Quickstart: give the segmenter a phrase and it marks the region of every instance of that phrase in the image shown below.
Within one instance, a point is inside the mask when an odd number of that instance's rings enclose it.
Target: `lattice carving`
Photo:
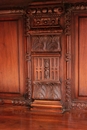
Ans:
[[[32,51],[56,51],[60,52],[61,50],[60,40],[60,36],[57,35],[56,37],[56,35],[52,36],[51,35],[43,36],[44,35],[40,36],[36,35],[38,36],[33,36],[32,39]]]
[[[32,89],[34,89],[33,94],[33,98],[36,99],[52,99],[53,101],[53,99],[57,100],[61,99],[61,94],[60,85],[60,81],[59,83],[55,82],[34,82],[33,84],[34,88]]]
[[[34,76],[35,74],[34,79],[35,81],[42,80],[49,80],[47,79],[51,80],[54,80],[59,81],[59,57],[34,57]]]

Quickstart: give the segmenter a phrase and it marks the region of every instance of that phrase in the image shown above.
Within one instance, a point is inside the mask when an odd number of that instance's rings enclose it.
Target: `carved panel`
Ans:
[[[37,35],[35,36],[33,36],[32,39],[32,51],[56,51],[60,52],[61,50],[60,40],[60,36],[56,35],[46,35],[48,36],[40,35],[42,36],[38,35],[40,36]]]
[[[53,99],[57,100],[61,99],[61,93],[60,86],[60,82],[35,82],[33,83],[34,85],[33,91],[34,89],[33,94],[33,98],[36,99],[50,99],[55,100]]]
[[[51,80],[55,80],[59,81],[59,57],[34,57],[34,79],[35,81],[42,80],[49,80],[47,79]]]
[[[87,103],[85,102],[72,102],[71,107],[74,109],[78,108],[79,109],[87,109]]]
[[[57,27],[61,29],[61,26],[59,20],[60,22],[60,16],[63,14],[64,10],[62,5],[56,6],[56,7],[51,5],[49,6],[45,5],[41,6],[37,5],[39,6],[32,7],[31,5],[27,11],[29,13],[31,26],[32,30],[34,28],[44,28],[44,29],[49,27],[52,26],[53,27]]]

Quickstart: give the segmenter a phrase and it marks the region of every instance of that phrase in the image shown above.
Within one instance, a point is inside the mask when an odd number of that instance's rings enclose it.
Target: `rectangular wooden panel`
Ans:
[[[79,20],[79,33],[78,38],[79,36],[78,50],[79,48],[78,53],[78,61],[79,59],[78,63],[78,67],[79,71],[78,70],[79,74],[78,72],[79,77],[78,75],[79,79],[79,82],[78,80],[79,84],[79,96],[87,96],[87,17],[80,17]]]
[[[77,98],[75,99],[85,100],[87,97],[87,57],[86,59],[87,55],[87,35],[86,37],[87,31],[87,15],[82,13],[80,14],[74,14],[73,17],[73,27],[72,31],[73,29],[72,35],[73,33],[72,42],[72,85],[73,83],[72,87],[73,85],[72,90],[73,90],[72,93],[74,99]]]
[[[18,35],[18,21],[14,20],[14,21],[7,20],[5,21],[0,21],[0,92],[11,92],[18,93],[19,91],[19,68],[18,63],[19,65],[19,58],[18,60],[19,55],[18,48],[19,50]]]

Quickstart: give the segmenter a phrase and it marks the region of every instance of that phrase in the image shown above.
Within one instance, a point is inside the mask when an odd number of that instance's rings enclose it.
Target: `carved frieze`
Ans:
[[[60,36],[56,35],[45,35],[47,36],[41,35],[42,36],[38,35],[40,36],[37,35],[35,36],[33,36],[32,39],[32,51],[55,51],[60,52],[61,50]]]
[[[61,99],[61,95],[60,82],[34,82],[33,85],[33,98],[36,99],[48,99],[57,100]]]
[[[42,6],[38,6],[32,7],[34,6],[29,6],[29,10],[28,8],[27,13],[28,13],[30,17],[31,29],[40,28],[38,29],[43,28],[46,29],[44,28],[55,27],[59,27],[57,28],[61,29],[60,20],[61,15],[64,13],[64,10],[62,5],[56,6],[48,5],[50,6],[44,5]]]
[[[80,109],[87,109],[87,103],[85,102],[72,102],[71,106],[73,109],[77,109],[75,108]]]

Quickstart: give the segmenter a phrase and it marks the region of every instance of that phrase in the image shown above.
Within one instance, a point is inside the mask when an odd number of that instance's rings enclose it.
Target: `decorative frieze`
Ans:
[[[72,102],[71,106],[73,110],[74,109],[77,109],[75,108],[80,109],[84,109],[82,110],[87,109],[87,103],[85,102]]]
[[[27,13],[28,13],[30,17],[30,21],[31,29],[37,29],[35,28],[39,29],[43,28],[44,29],[48,29],[49,27],[53,27],[54,28],[55,27],[61,29],[60,20],[61,15],[64,13],[64,10],[62,5],[56,6],[48,5],[50,6],[44,5],[42,6],[38,6],[32,7],[34,6],[29,6],[29,10],[28,8]]]

